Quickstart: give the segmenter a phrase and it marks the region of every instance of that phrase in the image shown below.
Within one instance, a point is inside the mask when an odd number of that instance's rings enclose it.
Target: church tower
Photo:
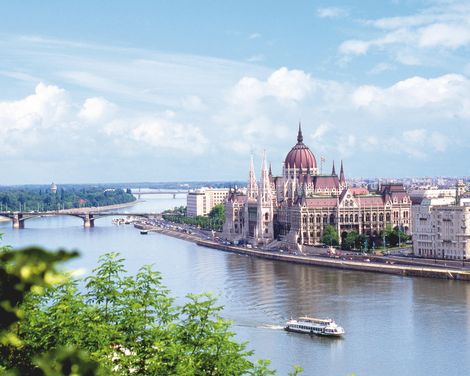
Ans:
[[[264,152],[263,158],[260,182],[258,191],[257,210],[258,219],[257,224],[257,229],[256,244],[266,244],[274,240],[273,219],[273,194],[268,170],[266,160],[266,156]]]

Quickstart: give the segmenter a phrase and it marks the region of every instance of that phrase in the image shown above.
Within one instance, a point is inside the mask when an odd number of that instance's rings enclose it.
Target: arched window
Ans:
[[[323,219],[323,223],[327,224],[326,223],[328,222],[328,218],[327,214],[324,214]]]
[[[359,217],[357,213],[355,216],[355,221],[356,223],[359,222]]]
[[[351,214],[350,217],[350,222],[353,223],[354,221],[353,214]]]
[[[366,222],[370,222],[370,213],[366,213]]]
[[[373,213],[372,218],[373,222],[376,222],[377,220],[377,213]]]
[[[343,223],[344,222],[344,218],[343,215],[340,215],[340,223]]]
[[[319,223],[321,222],[321,218],[320,215],[317,215],[316,218],[316,222]]]
[[[379,221],[382,222],[383,222],[384,217],[382,212],[381,214],[380,212],[379,217]]]
[[[265,220],[268,221],[269,219],[269,214],[267,213],[265,213]]]
[[[334,224],[335,222],[335,218],[334,214],[331,214],[330,217],[330,224]]]
[[[390,217],[390,213],[386,213],[386,222],[390,222],[391,218]]]

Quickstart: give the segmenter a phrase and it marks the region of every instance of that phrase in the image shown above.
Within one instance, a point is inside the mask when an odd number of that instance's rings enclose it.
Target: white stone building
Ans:
[[[213,207],[224,202],[228,194],[229,190],[228,188],[201,188],[189,192],[187,196],[187,216],[193,217],[198,216],[205,216],[209,214]]]
[[[462,189],[461,183],[454,192],[454,196],[423,199],[420,205],[413,205],[412,209],[413,231],[413,252],[415,256],[446,259],[456,259],[461,260],[470,259],[470,198]]]

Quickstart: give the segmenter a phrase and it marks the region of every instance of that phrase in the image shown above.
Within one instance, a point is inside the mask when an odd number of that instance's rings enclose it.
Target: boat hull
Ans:
[[[287,326],[283,329],[288,332],[289,332],[305,334],[327,337],[339,338],[343,336],[345,332],[339,333],[326,333],[319,330],[317,331],[313,330],[307,330],[295,328],[292,328]]]

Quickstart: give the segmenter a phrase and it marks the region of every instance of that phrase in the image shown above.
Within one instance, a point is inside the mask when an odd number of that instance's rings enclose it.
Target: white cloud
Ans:
[[[114,113],[117,107],[112,103],[103,98],[99,97],[87,98],[77,116],[87,122],[94,122],[103,121],[109,119]]]
[[[70,105],[68,97],[65,91],[56,86],[39,83],[35,89],[35,93],[21,100],[0,102],[0,133],[4,133],[10,130],[26,130],[39,127],[51,127],[60,124],[68,112]]]
[[[248,39],[252,40],[255,39],[261,38],[261,34],[259,33],[253,33],[249,35]]]
[[[343,8],[337,7],[325,7],[323,8],[318,8],[317,11],[317,16],[321,18],[338,18],[347,16],[348,14],[347,10]]]
[[[379,34],[378,37],[367,39],[350,39],[341,43],[338,49],[341,55],[349,57],[365,55],[372,50],[383,51],[391,55],[395,61],[409,65],[418,65],[425,56],[427,60],[432,60],[433,56],[432,52],[435,48],[451,51],[470,46],[470,3],[443,2],[409,16],[383,18],[375,20],[368,20],[362,23],[375,29],[373,34]]]
[[[442,115],[452,117],[457,116],[466,117],[470,116],[466,108],[470,94],[470,80],[461,75],[453,74],[449,74],[433,78],[413,77],[400,81],[389,87],[384,89],[374,86],[362,86],[356,89],[352,95],[352,101],[358,107],[362,107],[379,106],[392,109],[406,108],[411,109],[415,109],[429,107],[429,110],[438,112]]]
[[[287,105],[291,102],[298,102],[304,99],[313,89],[313,82],[308,74],[300,70],[290,70],[285,67],[282,67],[271,74],[265,82],[253,77],[244,77],[239,81],[230,94],[230,98],[232,102],[237,103],[253,104],[258,100],[264,97],[272,97]]]
[[[420,47],[430,48],[435,47],[445,47],[453,49],[465,46],[470,44],[470,25],[457,25],[437,23],[425,27],[419,30],[419,41],[418,43]]]
[[[206,146],[207,148],[208,141],[199,128],[190,124],[178,123],[166,118],[153,117],[144,120],[138,123],[131,131],[131,138],[137,142],[147,144],[153,147],[160,147],[178,150],[186,153],[195,154],[199,154],[204,153]]]

